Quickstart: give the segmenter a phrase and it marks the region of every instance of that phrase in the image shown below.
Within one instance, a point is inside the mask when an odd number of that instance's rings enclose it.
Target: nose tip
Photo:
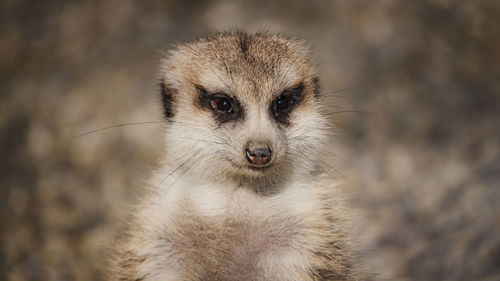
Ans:
[[[247,146],[246,151],[246,157],[249,163],[257,166],[261,166],[265,165],[269,163],[271,159],[271,150],[268,145],[264,145],[261,144],[257,145],[251,145]]]

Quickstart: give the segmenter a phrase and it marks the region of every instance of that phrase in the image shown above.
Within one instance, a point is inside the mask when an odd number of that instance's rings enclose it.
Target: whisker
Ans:
[[[342,88],[337,90],[329,91],[325,91],[320,94],[322,94],[326,95],[326,96],[338,93],[347,91],[352,90],[360,87],[358,86],[349,86],[351,87]],[[339,97],[341,96],[336,96]]]
[[[147,195],[145,198],[144,202],[148,202],[153,195],[158,193],[156,193],[160,187],[169,177],[175,173],[190,160],[195,156],[197,155],[195,154],[190,157],[184,161],[178,166],[169,173],[166,177],[162,179],[160,183],[153,187],[149,187],[148,190]],[[176,161],[188,155],[189,154],[184,154],[184,155],[180,157],[173,161]],[[142,210],[148,205],[143,204],[141,208],[141,210]],[[190,166],[188,170],[191,168]]]
[[[173,170],[164,178],[162,180],[154,189],[153,191],[157,190],[167,179],[181,168],[190,160],[195,156],[197,155],[195,154],[194,154],[188,158],[184,161],[178,166]]]
[[[186,175],[193,167],[194,166],[190,166],[185,170],[184,170],[182,174],[173,181],[165,190],[165,192],[169,190],[177,181],[180,177]],[[192,158],[197,155],[193,155],[187,160],[183,163],[180,165],[183,165],[188,161],[192,159]],[[160,185],[165,181],[163,180],[161,184],[160,182]],[[177,170],[181,167],[179,167],[175,170]],[[159,185],[158,187],[160,187]]]
[[[115,128],[129,126],[147,124],[165,124],[165,122],[163,121],[147,121],[145,122],[136,122],[119,124],[106,127],[89,131],[73,136],[69,139],[73,139],[88,135],[96,133],[102,131]]]
[[[341,111],[337,111],[326,113],[324,113],[324,116],[331,116],[336,114],[345,113],[351,113],[368,114],[372,114],[376,112],[365,111],[353,110],[339,110]]]
[[[186,139],[195,141],[199,142],[212,144],[227,145],[227,143],[213,141],[200,139],[188,137],[183,137],[183,139]]]
[[[317,161],[313,161],[310,157],[301,152],[296,153],[294,152],[287,151],[286,153],[291,156],[297,157],[301,157],[305,159],[311,163],[319,162],[317,166],[322,171],[333,180],[338,180],[338,178],[341,178],[345,180],[348,179],[343,175],[337,169],[333,167],[327,162],[322,159],[318,159]],[[333,176],[330,172],[329,170],[334,173],[337,177]]]

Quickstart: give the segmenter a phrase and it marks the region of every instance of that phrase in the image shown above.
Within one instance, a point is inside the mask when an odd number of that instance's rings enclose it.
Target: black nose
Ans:
[[[262,144],[249,144],[246,149],[246,157],[249,163],[253,165],[260,166],[261,166],[265,165],[269,163],[271,159],[271,150],[268,145]]]

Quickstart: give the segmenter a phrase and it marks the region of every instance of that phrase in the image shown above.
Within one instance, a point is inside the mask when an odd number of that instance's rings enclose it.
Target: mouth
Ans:
[[[262,166],[258,166],[248,165],[247,168],[251,170],[263,173],[271,169],[271,165]]]
[[[256,175],[256,174],[263,175],[267,173],[274,167],[273,163],[269,163],[269,164],[262,166],[252,165],[246,164],[248,165],[242,165],[242,164],[232,160],[233,159],[226,158],[227,161],[235,168],[245,173],[245,169],[247,171],[246,173],[250,172],[251,174]]]

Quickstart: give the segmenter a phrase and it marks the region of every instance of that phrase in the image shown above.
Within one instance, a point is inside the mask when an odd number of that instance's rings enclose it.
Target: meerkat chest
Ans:
[[[292,211],[290,198],[270,197],[264,197],[243,189],[230,192],[225,192],[214,190],[207,186],[198,188],[193,192],[189,193],[181,200],[183,204],[178,205],[179,211],[174,213],[167,241],[175,255],[189,262],[192,268],[199,268],[199,276],[204,276],[202,280],[272,280],[276,278],[283,280],[297,280],[298,276],[307,271],[308,259],[307,253],[308,241],[304,232],[304,219]],[[290,275],[289,279],[283,278]]]

